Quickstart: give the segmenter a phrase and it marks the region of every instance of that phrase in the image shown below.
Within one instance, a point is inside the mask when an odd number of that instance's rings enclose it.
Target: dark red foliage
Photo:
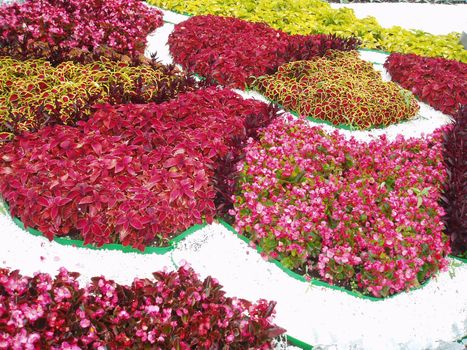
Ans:
[[[425,102],[434,108],[455,117],[461,105],[467,104],[467,64],[453,60],[441,58],[433,58],[423,57],[413,54],[407,54],[393,53],[387,59],[384,66],[391,75],[392,79],[406,89],[411,90],[421,101]]]
[[[153,279],[135,279],[131,286],[122,285],[102,277],[94,277],[86,287],[80,288],[77,279],[80,274],[68,272],[63,267],[55,278],[41,272],[33,277],[22,276],[17,270],[0,269],[0,348],[5,349],[31,349],[35,350],[50,349],[153,349],[157,350],[176,349],[182,350],[199,349],[228,349],[235,350],[258,349],[265,350],[271,348],[271,340],[286,331],[272,323],[275,303],[261,299],[254,304],[242,299],[226,297],[221,285],[211,276],[202,281],[191,268],[182,267],[177,272],[156,272]]]
[[[64,61],[69,51],[76,48],[92,51],[96,48],[103,45],[108,46],[118,52],[132,56],[142,54],[146,45],[146,38],[149,33],[162,25],[162,12],[136,0],[39,0],[29,0],[22,3],[16,2],[10,5],[0,6],[0,54],[12,56],[19,59],[61,57]]]
[[[317,55],[323,56],[328,49],[347,50],[355,49],[358,43],[355,39],[343,39],[323,34],[306,36],[300,35],[289,35],[279,30],[274,29],[263,23],[253,23],[240,19],[207,15],[205,16],[195,16],[175,26],[175,29],[169,38],[170,51],[176,63],[180,64],[187,70],[201,75],[209,80],[213,80],[220,84],[232,87],[243,88],[255,77],[272,73],[282,64],[291,61],[308,59]]]
[[[230,190],[222,182],[224,178],[215,175],[226,157],[238,158],[246,139],[255,135],[257,128],[266,124],[275,116],[274,109],[261,102],[243,99],[232,91],[210,88],[180,95],[177,99],[163,104],[129,105],[116,106],[106,105],[97,106],[97,112],[88,122],[78,122],[78,127],[62,126],[47,127],[35,133],[25,133],[0,148],[0,192],[10,206],[11,214],[18,217],[28,226],[36,228],[48,237],[79,234],[85,242],[100,245],[116,241],[141,249],[151,244],[164,245],[170,238],[195,224],[204,221],[211,222],[216,213],[215,200],[219,207],[223,207],[221,198],[230,198],[230,194],[215,192]]]
[[[444,153],[444,157],[448,171],[448,178],[445,189],[443,205],[446,211],[446,233],[450,235],[453,254],[467,257],[467,104],[460,108],[454,124],[445,134],[444,145],[445,149]]]

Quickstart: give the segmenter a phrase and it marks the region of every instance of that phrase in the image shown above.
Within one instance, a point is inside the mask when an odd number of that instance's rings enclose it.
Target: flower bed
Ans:
[[[224,165],[226,159],[235,159],[239,156],[245,140],[255,135],[257,128],[268,124],[276,115],[275,109],[261,102],[243,99],[232,91],[210,88],[182,95],[175,100],[162,104],[99,106],[94,116],[88,122],[80,122],[77,128],[69,126],[52,126],[43,128],[36,133],[24,133],[0,148],[0,192],[10,206],[11,215],[19,217],[26,227],[36,228],[48,237],[69,235],[82,237],[86,244],[92,243],[98,245],[115,242],[141,249],[150,244],[163,245],[171,238],[191,226],[204,220],[211,223],[216,211],[216,203],[222,208],[227,205],[223,198],[230,200],[229,185],[231,180],[224,171],[216,169]]]
[[[278,0],[273,2],[266,0],[211,0],[207,1],[191,0],[181,2],[174,0],[146,0],[151,4],[170,10],[193,15],[205,15],[209,14],[235,17],[256,22],[264,22],[275,28],[291,34],[302,34],[306,35],[317,33],[334,34],[346,37],[354,36],[362,40],[362,47],[393,52],[413,53],[425,56],[439,56],[460,61],[467,62],[467,52],[459,41],[460,33],[453,33],[445,35],[434,35],[418,30],[409,30],[396,26],[389,28],[383,28],[374,17],[357,18],[351,8],[332,9],[328,2],[317,0]]]
[[[352,39],[341,39],[333,36],[323,35],[302,36],[298,35],[292,36],[271,28],[265,24],[253,23],[233,18],[227,18],[215,16],[195,16],[177,25],[169,38],[170,51],[176,63],[181,64],[187,71],[194,72],[223,85],[240,88],[244,88],[255,76],[272,73],[276,70],[278,66],[286,62],[307,59],[316,56],[323,56],[328,49],[345,50],[356,49],[357,42]]]
[[[467,259],[467,182],[466,178],[467,170],[467,154],[466,150],[467,130],[467,105],[463,105],[460,109],[455,119],[454,126],[446,132],[444,143],[444,157],[448,171],[448,176],[444,193],[443,194],[443,202],[446,213],[446,233],[450,235],[452,249],[453,253]]]
[[[269,349],[271,340],[285,331],[271,323],[276,303],[260,300],[254,304],[242,299],[226,297],[221,285],[213,278],[208,277],[202,282],[192,269],[183,267],[176,272],[154,272],[154,279],[135,279],[131,286],[121,285],[101,277],[94,277],[85,288],[80,287],[77,280],[79,274],[67,272],[63,267],[55,278],[42,272],[32,277],[21,276],[19,272],[0,268],[0,349],[37,349],[124,348],[139,349],[149,347],[156,349],[191,349],[195,347],[208,348],[251,349]]]
[[[266,254],[281,261],[283,265],[306,275],[318,275],[326,281],[382,297],[416,286],[447,265],[445,255],[451,250],[443,231],[441,216],[445,213],[438,203],[445,175],[440,132],[426,139],[399,139],[391,143],[383,137],[368,144],[345,140],[339,133],[327,134],[317,127],[312,128],[303,120],[281,118],[265,129],[257,143],[252,142],[246,149],[246,160],[240,167],[239,192],[234,202],[235,228],[263,249]]]
[[[26,131],[36,130],[48,124],[57,123],[69,125],[73,125],[79,120],[87,119],[93,110],[92,106],[96,103],[127,103],[162,102],[175,97],[178,93],[193,90],[197,87],[195,81],[173,67],[165,66],[149,60],[138,64],[121,59],[114,61],[101,55],[100,60],[85,64],[69,62],[62,63],[55,67],[47,61],[34,59],[32,60],[20,61],[7,57],[0,57],[0,83],[2,87],[0,91],[0,133],[2,139],[9,138],[14,134]]]
[[[360,59],[356,51],[344,52],[330,51],[328,55],[307,61],[299,61],[282,65],[275,74],[261,77],[256,80],[253,85],[268,98],[281,104],[287,109],[294,111],[302,115],[330,122],[338,126],[342,124],[358,129],[365,129],[375,127],[384,127],[413,117],[419,109],[417,102],[411,93],[400,88],[394,83],[382,81],[380,73],[374,70],[373,65]]]
[[[411,91],[423,101],[430,105],[434,108],[452,116],[456,116],[461,105],[467,105],[467,64],[441,58],[431,58],[414,55],[406,55],[395,53],[389,56],[385,62],[384,66],[391,75],[393,81],[398,83],[405,88]]]
[[[118,52],[130,55],[143,54],[146,43],[146,38],[149,33],[162,25],[162,12],[153,8],[148,7],[136,0],[91,0],[87,1],[75,0],[37,0],[0,6],[0,55],[7,55],[22,59],[37,58],[56,59],[60,61],[66,60],[68,53],[75,48],[92,51],[99,46],[107,46]]]

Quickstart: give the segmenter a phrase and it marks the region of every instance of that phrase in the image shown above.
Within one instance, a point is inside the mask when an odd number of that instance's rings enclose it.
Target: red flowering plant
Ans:
[[[329,50],[326,56],[312,58],[312,60],[292,62],[280,66],[275,74],[263,76],[256,79],[252,85],[269,99],[281,103],[285,108],[296,112],[302,115],[330,122],[335,125],[345,125],[357,129],[365,129],[373,127],[384,127],[413,117],[419,109],[418,103],[411,93],[401,88],[393,82],[384,82],[379,72],[374,69],[372,64],[361,60],[357,51],[343,51]]]
[[[97,61],[92,61],[92,57],[81,55],[78,59],[88,63],[82,64],[69,61],[54,66],[48,61],[34,59],[22,61],[7,57],[0,57],[0,113],[0,135],[3,140],[23,131],[34,131],[48,124],[58,123],[72,125],[79,120],[87,119],[92,112],[94,103],[130,103],[163,102],[175,97],[178,93],[195,90],[199,86],[194,79],[181,72],[172,65],[164,65],[149,59],[143,61],[121,56],[103,49],[95,50]]]
[[[450,237],[453,253],[467,259],[467,165],[467,154],[466,150],[467,130],[467,105],[463,105],[459,110],[458,114],[455,118],[454,125],[447,129],[444,136],[444,157],[448,172],[448,176],[443,197],[443,205],[446,211],[445,222],[446,220],[446,232]]]
[[[135,0],[91,0],[87,1],[75,0],[28,0],[21,3],[0,6],[0,54],[12,56],[19,59],[61,57],[65,59],[69,51],[76,48],[91,51],[100,46],[107,46],[118,52],[130,55],[138,55],[143,53],[146,45],[146,38],[149,33],[162,25],[162,11],[146,6],[143,2]]]
[[[436,133],[424,139],[404,139],[400,137],[390,143],[384,136],[367,144],[345,139],[338,131],[328,135],[322,129],[309,126],[304,119],[279,118],[263,131],[258,142],[251,142],[247,147],[245,161],[239,164],[240,178],[239,189],[234,202],[235,228],[264,250],[267,255],[280,261],[285,266],[307,276],[318,276],[326,281],[380,297],[384,297],[419,285],[439,270],[447,266],[445,255],[450,252],[449,243],[442,231],[444,210],[438,203],[446,172],[442,160],[441,132]]]
[[[83,238],[86,245],[92,243],[100,246],[105,243],[118,242],[141,249],[148,245],[165,245],[168,240],[191,226],[204,220],[211,223],[216,213],[216,204],[222,204],[222,198],[230,197],[230,193],[217,193],[229,190],[230,186],[222,184],[223,178],[215,175],[225,156],[238,157],[245,140],[255,132],[250,123],[257,120],[268,122],[273,118],[275,109],[261,102],[243,99],[232,91],[209,88],[181,95],[175,100],[161,104],[111,106],[102,104],[89,122],[78,122],[78,127],[56,125],[43,128],[36,133],[24,133],[0,148],[0,192],[10,206],[11,214],[20,218],[27,227],[34,227],[51,239],[55,236],[71,235]],[[224,181],[232,181],[228,175]]]
[[[219,84],[243,89],[254,77],[272,73],[276,70],[278,66],[286,62],[306,59],[318,55],[323,56],[328,49],[347,50],[355,49],[357,45],[356,39],[344,39],[329,35],[289,35],[281,31],[274,29],[263,23],[255,23],[235,18],[222,17],[211,15],[204,16],[194,16],[176,26],[169,39],[170,52],[175,62],[182,65],[187,71],[196,73]]]
[[[423,57],[413,54],[407,54],[393,53],[387,59],[384,66],[390,74],[393,80],[405,88],[412,91],[421,100],[425,102],[437,110],[455,117],[461,105],[467,105],[467,64],[453,60],[441,58],[433,58]]]
[[[183,267],[171,273],[164,271],[153,273],[154,279],[135,279],[130,286],[119,284],[104,277],[94,277],[86,287],[80,287],[77,280],[79,274],[66,271],[63,267],[55,278],[45,273],[38,273],[31,277],[22,276],[17,270],[0,269],[0,349],[95,349],[105,347],[109,349],[178,349],[182,350],[197,349],[270,349],[273,338],[283,334],[285,330],[272,324],[275,304],[262,299],[255,303],[233,297],[226,297],[222,287],[216,279],[208,276],[203,282],[191,268]]]

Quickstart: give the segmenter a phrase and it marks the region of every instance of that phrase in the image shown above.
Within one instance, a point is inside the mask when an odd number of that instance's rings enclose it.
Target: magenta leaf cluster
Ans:
[[[305,60],[315,56],[323,56],[329,49],[342,50],[350,50],[355,49],[358,43],[356,39],[345,39],[323,34],[311,35],[290,35],[279,30],[274,29],[263,23],[255,23],[235,18],[208,15],[204,16],[194,16],[176,26],[169,38],[170,51],[176,63],[181,64],[187,71],[196,73],[219,84],[243,89],[254,77],[274,73],[277,68],[284,63],[292,61]]]
[[[242,299],[227,297],[216,279],[208,276],[203,282],[191,268],[181,267],[178,271],[170,272],[163,271],[154,273],[154,279],[135,279],[130,286],[119,284],[102,276],[93,278],[86,287],[80,287],[77,279],[80,275],[62,268],[55,278],[43,272],[30,277],[23,276],[16,270],[0,269],[0,349],[25,349],[29,350],[50,349],[144,349],[148,348],[161,350],[172,349],[186,350],[193,349],[230,349],[234,350],[257,349],[269,350],[272,338],[284,333],[284,329],[275,326],[272,322],[275,304],[262,299],[254,303]]]
[[[274,113],[270,106],[259,101],[245,100],[235,93],[226,89],[208,88],[180,95],[177,99],[162,104],[128,105],[100,105],[90,121],[78,123],[78,127],[56,125],[43,128],[36,133],[24,133],[1,147],[0,172],[0,192],[10,206],[11,214],[20,218],[27,227],[34,227],[51,239],[55,236],[79,236],[88,244],[102,245],[106,243],[116,242],[142,249],[150,244],[165,245],[168,240],[196,223],[211,222],[216,214],[217,189],[223,189],[222,178],[214,178],[225,156],[238,157],[247,138],[263,123],[253,124],[258,121],[270,121]],[[228,193],[221,198],[229,197]]]
[[[239,164],[240,182],[232,213],[236,218],[236,229],[263,249],[266,254],[279,260],[287,267],[309,276],[318,276],[328,282],[382,297],[418,286],[435,273],[447,266],[446,254],[450,252],[449,243],[443,232],[443,208],[438,204],[446,174],[442,159],[442,131],[422,139],[405,139],[399,136],[393,143],[382,137],[367,144],[346,139],[337,131],[329,135],[319,128],[309,126],[305,120],[286,117],[278,119],[265,129],[258,142],[250,142],[246,149],[246,160]]]
[[[90,0],[86,1],[76,0],[28,0],[23,3],[16,2],[10,5],[0,6],[0,53],[22,59],[43,57],[50,58],[55,56],[58,51],[63,55],[73,49],[79,49],[91,51],[100,46],[107,46],[120,53],[131,55],[143,54],[146,43],[146,38],[149,33],[162,25],[162,12],[137,0]]]
[[[433,58],[423,57],[413,54],[407,54],[393,53],[387,59],[384,66],[391,75],[392,79],[406,89],[410,90],[421,100],[434,108],[452,116],[456,116],[461,106],[467,104],[467,64],[453,60],[441,58]]]

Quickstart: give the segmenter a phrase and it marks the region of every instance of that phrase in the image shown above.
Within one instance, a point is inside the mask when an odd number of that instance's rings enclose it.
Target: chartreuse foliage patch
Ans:
[[[279,102],[286,108],[302,115],[330,122],[335,125],[349,126],[356,129],[365,129],[373,127],[387,126],[412,117],[416,114],[419,109],[418,104],[412,93],[401,88],[393,82],[384,82],[379,72],[374,69],[372,64],[361,59],[356,51],[330,51],[327,56],[313,58],[307,61],[300,61],[288,63],[281,66],[275,74],[261,77],[254,82],[254,86],[269,99]]]
[[[70,61],[54,66],[48,61],[37,59],[21,61],[8,57],[0,57],[0,131],[3,140],[19,132],[36,130],[47,124],[56,123],[71,125],[90,116],[94,103],[161,102],[176,96],[178,92],[194,88],[195,82],[173,67],[165,66],[149,60],[136,66],[133,61],[126,61],[122,58],[116,60],[101,56],[99,60],[85,64],[74,63]]]
[[[326,2],[319,0],[298,0],[294,1],[280,0],[191,0],[184,1],[171,0],[147,0],[152,4],[167,9],[192,15],[211,14],[226,16],[232,16],[256,22],[265,22],[275,28],[294,34],[312,34],[316,33],[335,34],[344,37],[356,36],[362,40],[362,47],[393,52],[414,53],[424,56],[438,56],[467,62],[467,53],[459,41],[460,33],[452,33],[445,35],[435,35],[417,30],[409,30],[396,26],[389,28],[383,28],[374,17],[367,17],[359,20],[355,15],[353,10],[348,8],[334,9]]]

